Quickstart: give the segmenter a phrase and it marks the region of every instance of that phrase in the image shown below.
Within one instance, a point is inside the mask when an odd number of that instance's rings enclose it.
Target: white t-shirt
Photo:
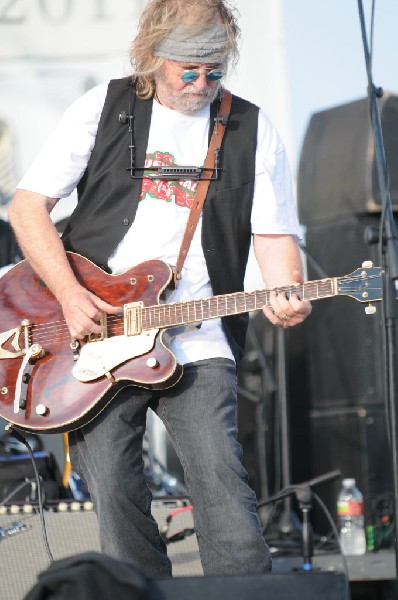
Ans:
[[[191,181],[171,182],[146,178],[143,182],[141,196],[134,222],[108,262],[112,273],[121,273],[133,266],[150,259],[162,259],[174,267],[183,235],[196,183]],[[107,90],[107,83],[92,89],[70,106],[45,146],[17,187],[55,198],[66,197],[74,190],[84,172],[94,145],[97,128]],[[256,161],[256,178],[251,221],[253,234],[290,234],[299,236],[300,232],[294,204],[290,173],[284,146],[266,115],[260,109],[259,116]],[[209,106],[191,115],[185,115],[165,107],[154,101],[145,165],[178,165],[199,166],[203,164],[208,149]],[[219,319],[204,321],[200,328],[179,333],[171,342],[171,348],[181,364],[214,357],[233,358]],[[182,279],[169,301],[182,301],[208,297],[213,295],[201,244],[202,219],[200,218],[183,268]]]

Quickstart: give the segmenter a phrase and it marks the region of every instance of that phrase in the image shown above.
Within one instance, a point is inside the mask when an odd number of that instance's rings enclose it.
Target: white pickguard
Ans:
[[[131,336],[120,335],[98,341],[90,342],[84,345],[80,351],[80,355],[72,371],[73,376],[81,382],[87,382],[92,381],[107,374],[113,369],[126,361],[147,353],[153,348],[158,329],[153,329],[139,335]]]

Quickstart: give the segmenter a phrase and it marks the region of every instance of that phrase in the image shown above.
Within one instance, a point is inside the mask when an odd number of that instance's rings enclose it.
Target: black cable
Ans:
[[[8,430],[11,430],[13,435],[22,443],[25,445],[29,453],[31,459],[37,485],[38,495],[38,500],[40,520],[42,529],[43,539],[44,545],[50,562],[54,562],[54,558],[51,551],[48,540],[45,520],[44,515],[44,510],[42,496],[42,490],[41,479],[38,472],[34,455],[33,451],[28,441],[21,433],[17,428],[12,425],[8,425]]]
[[[339,548],[341,557],[346,575],[349,581],[349,574],[348,563],[346,557],[343,552],[338,531],[333,519],[330,514],[330,513],[325,504],[318,495],[317,493],[312,490],[312,494],[313,498],[317,501],[329,523],[336,539],[337,544]]]
[[[26,479],[14,489],[0,502],[0,506],[4,506],[7,503],[20,491],[32,481],[30,479]]]
[[[269,514],[267,520],[267,522],[263,525],[262,532],[264,536],[267,536],[267,529],[272,526],[272,522],[276,514],[278,506],[279,506],[279,502],[275,502],[272,506]],[[271,536],[272,532],[270,532]]]
[[[322,267],[319,263],[313,256],[305,244],[301,242],[297,242],[301,250],[306,254],[307,262],[310,263],[316,273],[322,278],[329,278],[329,275],[324,271]]]

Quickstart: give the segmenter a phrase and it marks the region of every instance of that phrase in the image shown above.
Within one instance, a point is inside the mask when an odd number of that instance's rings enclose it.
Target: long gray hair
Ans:
[[[140,18],[138,33],[132,44],[130,54],[130,61],[134,69],[137,95],[143,99],[148,99],[155,94],[155,74],[163,64],[164,59],[153,54],[154,49],[171,31],[176,26],[182,24],[200,24],[204,28],[214,23],[215,19],[219,16],[226,28],[227,38],[226,55],[235,65],[239,57],[238,43],[240,36],[240,29],[237,22],[237,13],[236,8],[232,6],[228,0],[149,0]]]

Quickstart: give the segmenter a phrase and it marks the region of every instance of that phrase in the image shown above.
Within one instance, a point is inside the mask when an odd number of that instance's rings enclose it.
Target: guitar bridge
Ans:
[[[0,359],[16,358],[23,357],[28,350],[31,344],[31,325],[30,321],[26,319],[21,322],[20,326],[0,334]],[[23,347],[21,347],[21,337],[23,342]]]
[[[124,334],[127,336],[132,336],[141,334],[142,330],[142,312],[143,302],[135,302],[135,303],[124,304]]]

